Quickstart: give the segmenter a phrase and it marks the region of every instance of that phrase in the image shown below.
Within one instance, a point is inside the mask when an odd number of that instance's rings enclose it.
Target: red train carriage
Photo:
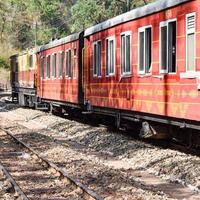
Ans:
[[[21,106],[33,106],[33,103],[36,99],[36,67],[37,69],[36,62],[36,49],[32,49],[28,51],[25,51],[19,55],[15,55],[10,58],[11,62],[11,79],[12,93],[14,98],[16,98]]]
[[[149,121],[161,122],[191,128],[200,129],[199,121],[200,119],[200,87],[199,83],[200,75],[200,0],[162,0],[131,11],[90,28],[85,31],[85,69],[84,73],[85,81],[85,100],[88,104],[89,108],[97,112],[113,114],[117,117],[119,123],[120,118],[136,120],[141,119]]]
[[[78,33],[59,40],[56,40],[46,45],[42,46],[38,54],[38,61],[39,65],[38,72],[39,76],[38,77],[37,94],[40,99],[44,102],[50,103],[50,105],[65,105],[79,107],[83,102],[82,77],[82,51],[84,43],[83,33]]]

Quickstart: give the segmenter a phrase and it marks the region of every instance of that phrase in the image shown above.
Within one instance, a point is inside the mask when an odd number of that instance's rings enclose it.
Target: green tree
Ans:
[[[39,45],[47,43],[53,38],[60,38],[70,34],[73,32],[77,32],[108,19],[125,12],[135,7],[143,5],[154,0],[25,0],[0,0],[0,54],[1,59],[8,63],[8,59],[10,55],[25,49],[35,46],[35,44]]]
[[[125,12],[136,7],[144,5],[153,1],[155,0],[78,0],[76,4],[72,7],[72,20],[73,22],[71,27],[71,31],[73,32],[82,30],[96,24]]]
[[[108,18],[105,7],[105,4],[102,0],[102,3],[98,3],[101,1],[91,0],[78,0],[76,4],[72,7],[72,22],[73,20],[72,26],[71,28],[72,32],[83,30],[88,27],[93,25],[99,23],[104,20]]]

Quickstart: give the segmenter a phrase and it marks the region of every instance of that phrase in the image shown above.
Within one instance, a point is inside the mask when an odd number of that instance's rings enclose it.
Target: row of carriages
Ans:
[[[26,106],[32,106],[43,103],[53,106],[64,108],[77,108],[91,112],[115,116],[119,124],[120,119],[129,119],[153,122],[159,122],[186,128],[190,128],[200,130],[199,120],[200,120],[200,44],[200,0],[160,0],[143,7],[135,9],[129,12],[108,20],[102,23],[89,28],[82,32],[74,34],[58,40],[55,40],[45,45],[11,57],[13,96],[19,99],[20,104]]]

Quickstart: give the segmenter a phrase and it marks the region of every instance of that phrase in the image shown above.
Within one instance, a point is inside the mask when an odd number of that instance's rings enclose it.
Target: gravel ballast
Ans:
[[[155,182],[156,178],[165,185],[167,183],[172,184],[181,183],[178,185],[187,185],[192,190],[197,191],[200,187],[200,158],[196,156],[185,154],[175,150],[165,149],[133,139],[133,138],[123,134],[108,131],[105,127],[95,127],[71,120],[65,119],[45,113],[39,111],[19,108],[9,112],[6,116],[0,113],[1,121],[1,125],[9,127],[9,123],[6,119],[12,120],[12,114],[22,116],[20,123],[23,125],[31,124],[33,129],[37,134],[27,134],[27,130],[19,128],[19,130],[14,129],[16,133],[21,135],[26,141],[38,142],[36,136],[41,136],[40,141],[48,141],[44,149],[41,148],[42,154],[46,156],[51,160],[58,163],[62,166],[67,168],[68,172],[72,174],[83,182],[102,194],[108,199],[132,199],[133,195],[139,199],[169,199],[170,197],[176,197],[172,190],[168,191],[164,187],[156,186],[147,181],[147,177]],[[200,199],[197,194],[194,199]],[[44,134],[47,138],[42,138]]]

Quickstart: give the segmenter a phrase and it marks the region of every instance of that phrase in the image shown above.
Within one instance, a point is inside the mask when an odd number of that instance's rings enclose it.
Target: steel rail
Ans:
[[[61,178],[65,178],[72,184],[73,184],[79,188],[83,193],[83,195],[84,199],[93,200],[103,200],[103,198],[101,197],[93,191],[83,184],[78,180],[72,177],[63,169],[59,167],[55,164],[48,160],[44,157],[40,155],[39,154],[38,152],[34,150],[28,145],[13,135],[12,132],[1,127],[0,128],[0,129],[12,138],[18,143],[23,146],[35,155],[37,155],[35,156],[43,161],[47,166],[52,168],[58,172],[60,174]]]
[[[29,200],[28,198],[21,189],[19,185],[18,185],[14,179],[10,174],[6,168],[0,163],[0,169],[4,174],[6,178],[10,183],[13,187],[16,193],[20,196],[22,200]]]

